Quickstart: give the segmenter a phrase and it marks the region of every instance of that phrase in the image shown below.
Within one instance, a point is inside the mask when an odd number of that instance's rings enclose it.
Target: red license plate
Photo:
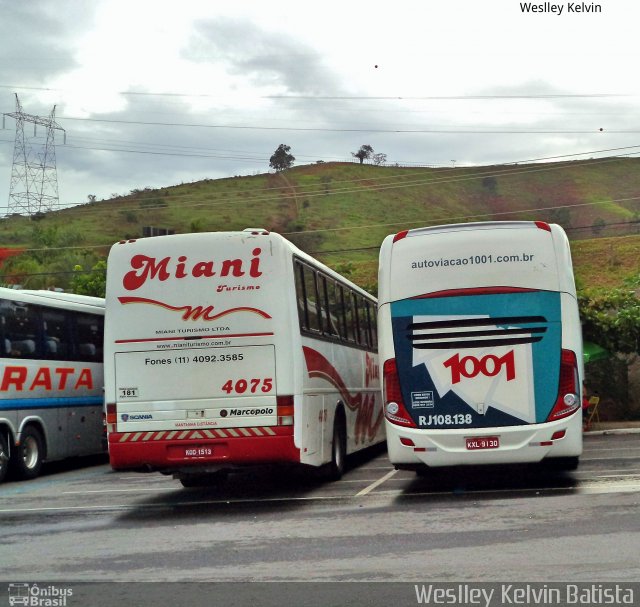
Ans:
[[[476,437],[466,438],[466,450],[493,449],[499,448],[499,436],[485,436],[483,437]]]

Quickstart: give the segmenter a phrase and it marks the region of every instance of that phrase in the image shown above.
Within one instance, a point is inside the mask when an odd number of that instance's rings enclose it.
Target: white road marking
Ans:
[[[362,490],[356,494],[356,497],[360,497],[366,495],[389,479],[398,472],[394,469],[389,472],[385,475]]]

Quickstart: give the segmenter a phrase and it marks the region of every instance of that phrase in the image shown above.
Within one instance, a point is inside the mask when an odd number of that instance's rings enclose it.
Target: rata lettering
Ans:
[[[71,367],[61,367],[55,368],[43,367],[36,369],[23,366],[8,366],[4,368],[0,385],[0,391],[5,392],[13,389],[17,391],[34,391],[39,389],[48,391],[72,389],[77,390],[84,388],[92,391],[94,384],[91,369],[87,368],[78,369]]]

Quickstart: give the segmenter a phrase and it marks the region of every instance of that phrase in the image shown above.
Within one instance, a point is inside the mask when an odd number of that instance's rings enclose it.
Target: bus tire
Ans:
[[[345,469],[346,459],[346,428],[344,415],[337,412],[334,422],[333,430],[332,451],[331,462],[328,464],[326,474],[327,480],[336,481],[342,478]]]
[[[3,482],[7,474],[9,467],[9,443],[7,434],[4,431],[0,430],[0,483]]]
[[[28,426],[22,431],[19,447],[15,448],[10,459],[13,475],[17,478],[23,480],[29,480],[37,477],[40,473],[44,459],[44,440],[40,431],[34,426]]]

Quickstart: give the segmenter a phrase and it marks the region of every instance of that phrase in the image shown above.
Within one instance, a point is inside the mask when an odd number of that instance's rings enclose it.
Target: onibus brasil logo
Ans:
[[[68,600],[73,594],[73,589],[58,585],[40,585],[36,583],[10,583],[8,586],[9,606],[16,606],[41,607],[67,607],[69,604]]]

